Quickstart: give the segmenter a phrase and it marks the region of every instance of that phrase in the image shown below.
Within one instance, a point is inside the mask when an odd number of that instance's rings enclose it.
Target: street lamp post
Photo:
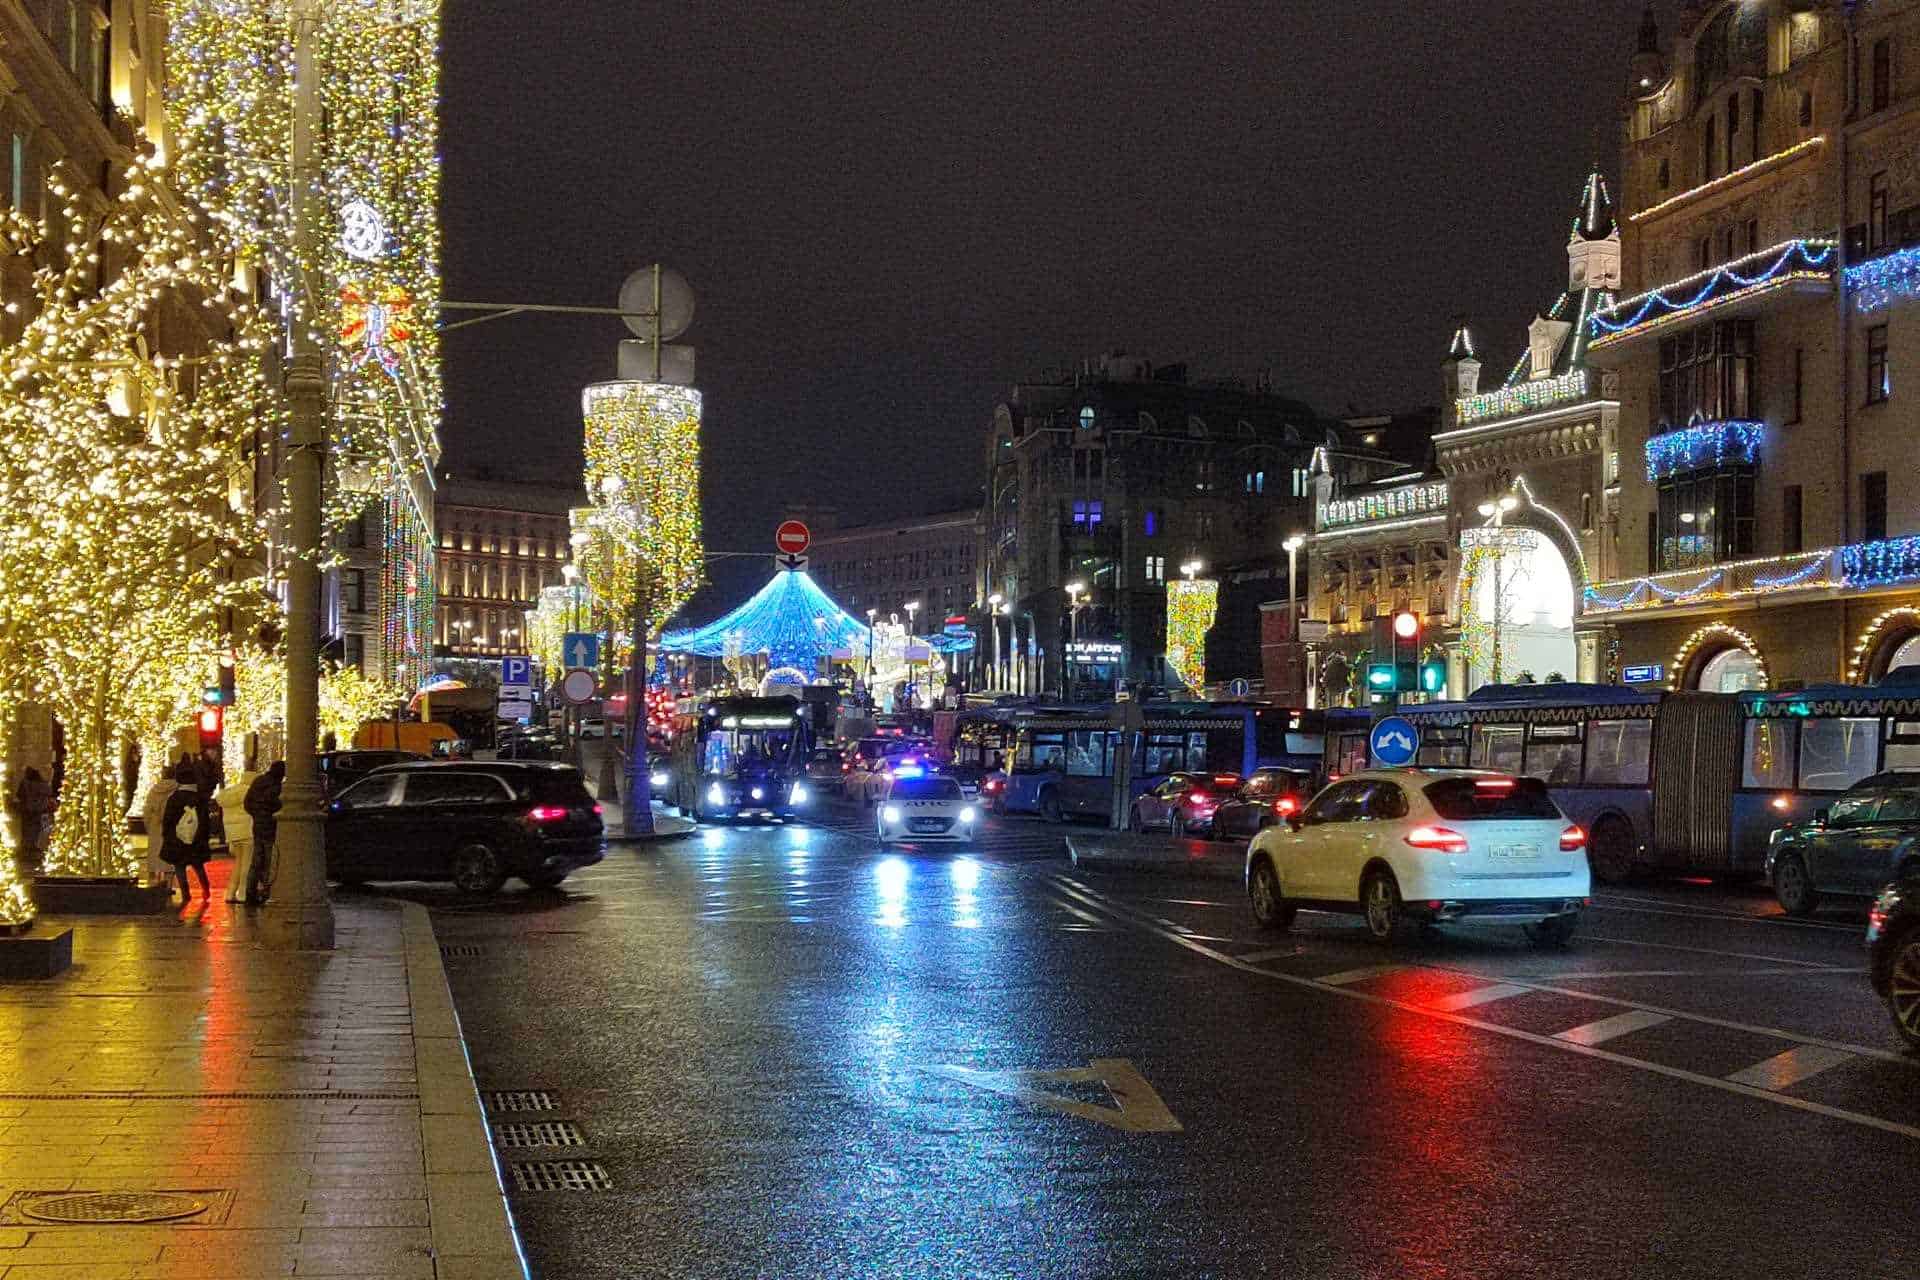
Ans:
[[[1288,557],[1288,597],[1289,641],[1293,646],[1297,662],[1301,651],[1300,622],[1300,609],[1297,595],[1296,574],[1298,553],[1306,538],[1300,533],[1293,533],[1282,543]],[[1302,664],[1303,691],[1306,683],[1304,664]]]
[[[990,670],[990,687],[999,689],[1001,682],[1000,665],[999,612],[1004,602],[1003,594],[995,592],[988,597],[988,625],[991,632],[992,656]]]
[[[310,278],[317,218],[312,206],[315,140],[320,119],[318,41],[323,0],[297,0],[291,14],[294,72],[288,175],[296,279],[291,290],[298,303],[290,327],[291,360],[285,386],[289,404],[288,511],[291,548],[287,561],[286,700],[286,768],[275,848],[276,871],[271,896],[261,918],[260,938],[267,947],[292,950],[332,949],[335,926],[324,872],[323,791],[317,768],[318,729],[321,520],[321,469],[326,445],[324,360],[308,306],[324,291]]]
[[[1069,646],[1078,644],[1078,615],[1083,602],[1087,595],[1087,583],[1077,580],[1067,584],[1064,588],[1069,600]],[[1073,649],[1069,647],[1063,654],[1061,697],[1070,699],[1072,695],[1072,667],[1074,663]]]
[[[866,613],[869,625],[868,651],[865,678],[867,699],[870,711],[877,706],[874,690],[875,637],[874,630],[877,619],[877,608],[867,608]]]
[[[1518,499],[1511,494],[1507,494],[1494,501],[1480,503],[1478,513],[1489,519],[1495,532],[1494,553],[1494,590],[1492,626],[1491,683],[1498,684],[1502,682],[1502,626],[1504,609],[1503,594],[1503,565],[1505,549],[1503,532],[1505,515],[1518,507]]]

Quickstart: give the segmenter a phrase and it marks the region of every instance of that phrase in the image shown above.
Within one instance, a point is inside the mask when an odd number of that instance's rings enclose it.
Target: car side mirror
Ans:
[[[1287,815],[1285,819],[1290,829],[1296,832],[1300,831],[1306,824],[1306,819],[1304,815],[1300,814]]]
[[[1812,819],[1814,825],[1823,827],[1828,825],[1830,810],[1826,808],[1815,809]]]

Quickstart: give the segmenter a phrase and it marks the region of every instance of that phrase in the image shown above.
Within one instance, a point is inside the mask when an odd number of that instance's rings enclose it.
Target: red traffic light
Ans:
[[[219,705],[207,705],[199,712],[198,723],[199,731],[203,740],[221,738],[223,729],[223,708]]]
[[[1419,616],[1411,612],[1403,612],[1395,615],[1393,619],[1393,629],[1395,634],[1402,639],[1413,639],[1419,635],[1421,626]]]

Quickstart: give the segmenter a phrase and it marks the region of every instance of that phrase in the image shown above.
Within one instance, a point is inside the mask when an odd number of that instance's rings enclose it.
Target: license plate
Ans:
[[[1503,860],[1532,860],[1538,857],[1538,848],[1531,844],[1500,845],[1493,850],[1494,857]]]

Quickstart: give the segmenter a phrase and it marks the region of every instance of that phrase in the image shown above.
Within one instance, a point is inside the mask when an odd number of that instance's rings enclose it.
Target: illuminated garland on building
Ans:
[[[1889,625],[1897,620],[1920,626],[1920,608],[1903,606],[1889,609],[1874,617],[1858,638],[1851,653],[1846,682],[1855,684],[1860,683],[1865,674],[1865,665]]]
[[[1909,248],[1845,268],[1846,287],[1853,296],[1854,310],[1860,314],[1870,314],[1920,295],[1920,248]]]
[[[1849,587],[1874,587],[1898,584],[1920,578],[1920,535],[1851,545],[1840,548],[1839,555],[1842,582]]]
[[[685,604],[701,584],[704,560],[700,502],[700,430],[702,399],[697,389],[658,383],[623,381],[589,385],[583,395],[586,488],[594,505],[588,543],[577,560],[596,601],[613,611],[615,627],[630,627],[632,612],[643,588],[647,599],[649,636],[658,632]]]
[[[1762,689],[1771,688],[1771,680],[1765,659],[1754,639],[1745,632],[1724,623],[1710,623],[1699,628],[1689,635],[1672,657],[1668,668],[1669,674],[1666,688],[1670,691],[1677,690],[1686,673],[1687,664],[1706,641],[1716,638],[1727,638],[1754,658],[1759,668]]]
[[[1167,661],[1184,686],[1196,696],[1204,696],[1206,669],[1206,634],[1213,627],[1217,614],[1219,582],[1209,579],[1189,579],[1170,582],[1167,587],[1167,620],[1166,627]]]
[[[1781,589],[1805,583],[1828,567],[1829,553],[1825,549],[1811,553],[1809,562],[1800,568],[1777,576],[1757,576],[1754,580],[1754,587],[1764,591]]]
[[[1751,254],[1727,264],[1699,272],[1652,291],[1624,299],[1591,317],[1591,326],[1596,342],[1638,328],[1696,314],[1741,296],[1743,291],[1802,278],[1827,279],[1835,259],[1835,242],[1823,240],[1794,240]]]
[[[1378,520],[1395,519],[1409,515],[1442,512],[1447,509],[1449,488],[1446,482],[1440,481],[1407,486],[1328,502],[1321,511],[1320,528],[1331,528]]]
[[[380,581],[382,634],[381,673],[409,690],[419,688],[432,672],[432,636],[436,590],[431,533],[414,514],[412,501],[391,492],[384,501],[384,542]]]
[[[1667,210],[1715,191],[1725,189],[1768,168],[1782,164],[1796,156],[1824,144],[1826,140],[1824,135],[1817,135],[1801,141],[1780,151],[1759,159],[1693,188],[1683,191],[1629,216],[1628,220],[1637,223],[1657,216]]]
[[[1764,437],[1764,424],[1756,421],[1731,420],[1716,422],[1704,422],[1649,438],[1644,445],[1647,479],[1655,481],[1674,474],[1735,463],[1753,465]]]
[[[1517,382],[1494,390],[1456,399],[1456,416],[1460,424],[1466,425],[1579,400],[1589,395],[1589,372],[1583,368],[1553,377]]]

